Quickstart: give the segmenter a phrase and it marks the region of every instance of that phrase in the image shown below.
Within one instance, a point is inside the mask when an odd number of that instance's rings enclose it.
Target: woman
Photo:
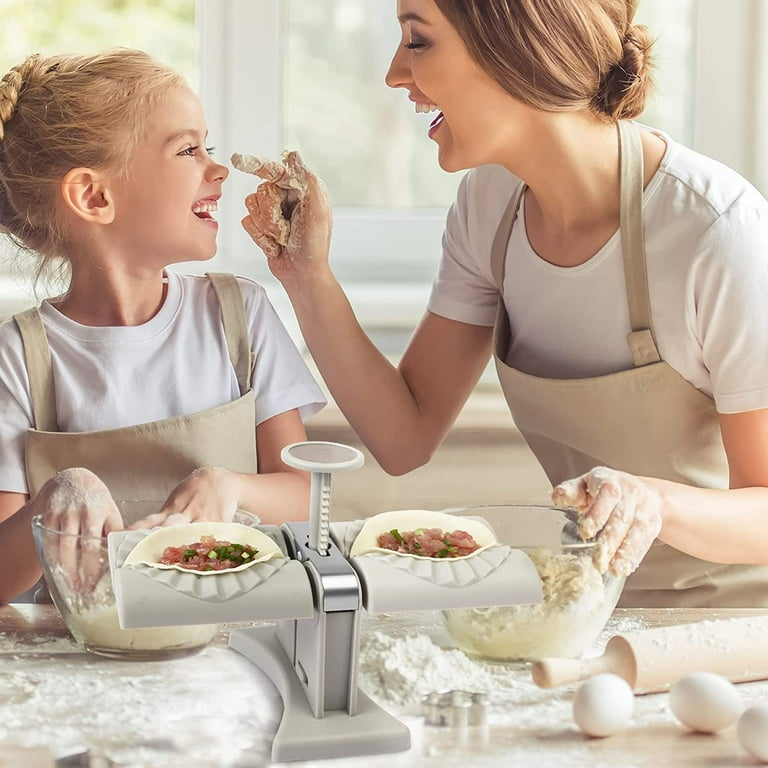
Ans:
[[[469,169],[447,218],[442,262],[425,315],[396,369],[366,339],[326,262],[331,218],[320,186],[315,183],[291,225],[302,229],[300,249],[285,248],[268,263],[289,294],[313,357],[348,419],[383,467],[396,475],[424,464],[443,439],[492,353],[512,416],[554,485],[554,503],[578,507],[584,537],[603,531],[595,562],[602,569],[630,575],[621,604],[629,606],[768,606],[768,290],[768,203],[738,174],[631,120],[641,114],[650,86],[650,34],[632,23],[634,1],[622,0],[398,0],[402,39],[387,76],[387,85],[406,89],[417,110],[441,109],[429,130],[445,171]],[[249,198],[245,227],[257,242],[265,242],[263,215]]]

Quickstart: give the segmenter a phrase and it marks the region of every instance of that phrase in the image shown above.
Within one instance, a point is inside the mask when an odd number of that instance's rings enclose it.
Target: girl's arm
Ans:
[[[0,548],[0,604],[6,604],[17,595],[33,586],[42,575],[33,539],[31,521],[35,512],[26,495],[18,493],[0,492]]]
[[[83,468],[70,468],[59,472],[49,479],[30,501],[24,494],[0,492],[0,565],[0,603],[5,603],[30,587],[39,579],[41,572],[31,527],[32,517],[44,513],[46,526],[66,534],[99,539],[111,531],[122,530],[123,524],[119,512],[105,484],[92,472]],[[93,573],[80,559],[80,539],[66,537],[66,545],[62,539],[60,549],[56,554],[58,561],[72,576],[74,584],[82,576],[86,578]]]
[[[160,511],[134,523],[131,528],[149,528],[160,525],[172,525],[207,520],[223,521],[230,520],[238,508],[257,514],[263,523],[278,524],[286,521],[306,519],[308,515],[310,480],[309,473],[289,467],[280,460],[280,452],[285,445],[306,440],[306,433],[297,408],[277,415],[259,424],[256,429],[258,464],[258,474],[238,473],[223,468],[205,467],[195,470],[176,487]]]

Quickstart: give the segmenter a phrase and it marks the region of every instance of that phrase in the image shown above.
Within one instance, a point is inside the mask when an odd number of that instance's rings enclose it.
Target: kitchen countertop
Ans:
[[[245,768],[270,765],[267,756],[281,710],[280,698],[268,679],[252,664],[226,646],[230,626],[224,626],[209,647],[192,656],[165,662],[131,662],[110,660],[83,652],[73,641],[54,607],[19,604],[0,608],[0,768],[35,768],[52,764],[38,748],[48,746],[57,757],[90,749],[111,756],[115,763],[92,760],[91,767],[113,765],[148,768],[187,764],[186,758],[204,753],[208,766]],[[379,702],[409,726],[412,736],[412,749],[403,753],[279,764],[301,768],[345,767],[385,768],[519,766],[613,768],[632,766],[686,765],[710,768],[757,765],[739,746],[733,726],[714,736],[687,732],[670,713],[667,693],[636,696],[633,722],[622,732],[604,739],[585,738],[571,718],[572,686],[545,691],[533,685],[527,665],[493,665],[495,675],[504,680],[505,699],[493,700],[486,726],[457,729],[425,725],[418,707]],[[616,632],[721,618],[763,615],[764,610],[619,609],[614,613],[595,650]],[[363,638],[378,632],[395,637],[426,635],[442,646],[447,640],[437,613],[364,615]],[[768,700],[768,681],[739,684],[738,688],[745,705]],[[71,762],[66,765],[79,766],[88,762]]]

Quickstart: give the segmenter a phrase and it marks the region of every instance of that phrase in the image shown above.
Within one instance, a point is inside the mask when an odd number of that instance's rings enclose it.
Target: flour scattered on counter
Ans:
[[[361,645],[359,675],[361,687],[375,699],[405,706],[419,703],[424,696],[432,691],[461,690],[502,695],[515,687],[508,670],[482,665],[471,660],[463,652],[454,649],[444,650],[434,644],[429,636],[422,634],[398,638],[391,637],[377,631],[364,638]]]
[[[230,765],[221,760],[222,751],[249,748],[256,756],[269,747],[280,707],[276,692],[248,660],[226,648],[209,647],[196,655],[166,662],[141,663],[110,660],[82,653],[68,657],[19,654],[12,665],[5,665],[0,680],[1,739],[24,747],[47,746],[57,754],[67,754],[87,747],[100,751],[120,764],[137,768],[168,768],[195,761],[212,766]],[[216,733],[203,729],[207,723],[216,723]]]

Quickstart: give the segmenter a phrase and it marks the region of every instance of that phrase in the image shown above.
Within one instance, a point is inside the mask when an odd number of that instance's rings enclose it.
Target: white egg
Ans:
[[[628,683],[616,674],[604,673],[590,678],[577,689],[573,701],[573,717],[578,727],[589,736],[602,737],[612,735],[626,726],[631,718],[634,706],[634,694]]]
[[[753,705],[746,709],[738,720],[737,733],[740,744],[754,758],[762,762],[768,762],[768,703]]]
[[[676,682],[671,688],[669,694],[669,703],[673,713],[683,725],[694,731],[709,733],[715,733],[736,723],[744,708],[739,694],[736,688],[731,682],[716,674],[707,672],[698,672],[687,675]]]

